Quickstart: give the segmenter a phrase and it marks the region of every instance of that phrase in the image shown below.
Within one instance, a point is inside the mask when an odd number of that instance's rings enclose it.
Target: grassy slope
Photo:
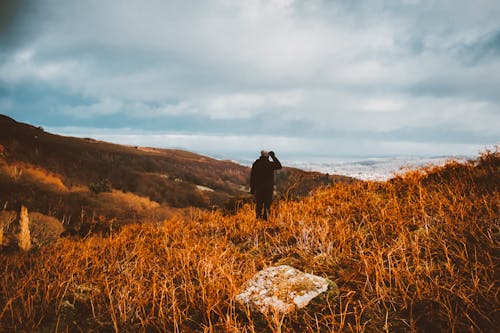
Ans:
[[[31,211],[37,211],[65,221],[68,228],[84,234],[99,220],[115,220],[120,224],[148,219],[160,220],[171,215],[178,208],[197,207],[201,208],[226,207],[231,210],[242,197],[248,199],[248,181],[250,169],[232,162],[217,160],[185,151],[124,146],[88,139],[73,138],[50,134],[39,128],[17,122],[0,114],[0,206],[17,211],[22,203]],[[349,181],[348,177],[332,176],[327,178],[323,175],[286,167],[279,175],[278,192],[294,197],[307,194],[310,190],[334,181]],[[89,187],[107,178],[116,195],[94,195],[89,192]],[[158,203],[162,207],[152,210],[136,209],[138,202]],[[198,185],[206,187],[215,191],[202,191]]]
[[[241,187],[246,185],[249,172],[248,168],[226,161],[221,161],[181,150],[165,150],[123,146],[89,139],[81,139],[50,134],[39,128],[17,122],[0,114],[0,144],[4,147],[8,162],[23,162],[59,175],[66,186],[86,186],[104,179],[110,179],[113,188],[136,194],[173,207],[185,207],[190,206],[207,207],[211,204],[218,204],[231,196],[241,193]],[[214,189],[214,193],[201,193],[195,189],[198,184]]]
[[[194,212],[189,220],[172,219],[161,225],[146,224],[129,226],[108,237],[91,236],[83,240],[62,239],[54,245],[29,254],[0,255],[0,331],[70,330],[138,331],[309,332],[351,331],[382,332],[436,332],[453,330],[457,332],[494,332],[499,326],[499,271],[500,155],[499,151],[482,155],[476,162],[463,165],[452,163],[443,168],[412,172],[386,183],[368,182],[338,184],[299,201],[280,202],[271,222],[255,221],[251,206],[244,206],[235,216],[224,216],[216,212]],[[340,286],[339,297],[325,297],[305,309],[281,318],[274,316],[249,316],[232,302],[242,283],[264,266],[284,263],[331,278]]]

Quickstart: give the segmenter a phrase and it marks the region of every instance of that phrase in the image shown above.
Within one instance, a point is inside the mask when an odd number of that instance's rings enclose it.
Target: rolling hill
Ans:
[[[7,209],[18,210],[21,203],[30,209],[57,218],[66,224],[67,229],[83,233],[114,221],[118,224],[147,219],[160,221],[177,213],[186,214],[188,208],[225,209],[232,212],[239,202],[249,201],[248,188],[249,168],[229,161],[223,161],[181,150],[124,146],[95,140],[61,136],[45,132],[43,128],[21,123],[0,114],[0,204]],[[277,176],[278,196],[298,197],[306,195],[315,188],[338,181],[351,181],[349,177],[331,176],[284,167]]]

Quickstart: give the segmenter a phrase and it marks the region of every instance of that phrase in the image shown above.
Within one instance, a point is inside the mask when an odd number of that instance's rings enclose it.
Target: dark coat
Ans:
[[[269,161],[269,159],[265,157],[261,157],[253,163],[252,167],[250,180],[251,190],[252,193],[263,192],[271,192],[272,194],[274,183],[274,170],[282,169],[282,165],[276,157],[273,157],[273,161]]]

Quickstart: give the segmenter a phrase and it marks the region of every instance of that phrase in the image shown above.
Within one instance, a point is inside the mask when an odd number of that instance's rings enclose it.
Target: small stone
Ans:
[[[331,282],[324,278],[315,275],[302,272],[288,265],[283,265],[264,269],[256,274],[246,283],[243,291],[236,296],[236,300],[245,306],[247,306],[264,314],[270,311],[281,313],[287,313],[307,306],[312,299],[327,291]]]

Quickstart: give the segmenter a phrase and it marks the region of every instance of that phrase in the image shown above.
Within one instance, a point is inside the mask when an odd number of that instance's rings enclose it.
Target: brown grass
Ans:
[[[8,177],[16,181],[28,183],[38,183],[47,186],[53,190],[53,191],[62,192],[68,191],[68,189],[63,183],[60,176],[39,168],[33,166],[25,163],[14,163],[8,164],[4,161],[0,161],[0,174],[5,177]]]
[[[452,163],[444,167],[411,172],[387,182],[362,182],[336,185],[319,191],[300,201],[280,202],[270,222],[255,221],[252,205],[245,205],[234,217],[193,210],[190,219],[170,219],[161,225],[147,224],[129,226],[107,237],[92,236],[83,240],[63,239],[34,253],[0,255],[0,331],[81,331],[252,332],[494,332],[499,326],[499,272],[500,152],[484,153],[477,161],[464,164]],[[305,309],[283,317],[252,315],[235,305],[234,298],[245,281],[263,267],[283,263],[329,278],[339,285],[340,296],[320,298]]]
[[[104,205],[108,204],[111,205],[119,205],[125,207],[130,210],[137,211],[150,210],[161,206],[156,202],[152,201],[148,198],[142,197],[137,195],[133,193],[125,193],[121,191],[117,190],[112,190],[112,192],[106,192],[98,194],[99,201]]]
[[[108,231],[111,227],[107,225],[109,221],[120,221],[115,226],[147,220],[158,221],[172,215],[180,210],[160,204],[146,197],[142,197],[132,192],[125,192],[114,189],[110,191],[97,194],[92,193],[87,186],[74,185],[69,187],[64,184],[62,176],[24,162],[8,162],[0,157],[0,209],[18,211],[21,205],[25,205],[29,211],[37,211],[44,214],[64,221],[66,228],[69,233],[85,235],[90,231]]]

